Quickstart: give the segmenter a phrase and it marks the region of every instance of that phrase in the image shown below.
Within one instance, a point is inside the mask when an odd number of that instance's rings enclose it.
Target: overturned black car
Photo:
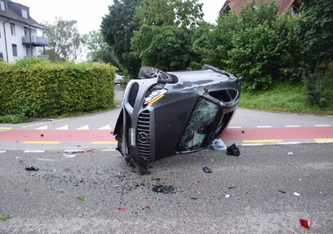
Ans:
[[[125,157],[126,163],[134,167],[132,159],[140,165],[140,174],[149,173],[146,169],[147,163],[167,156],[194,152],[202,149],[211,144],[213,140],[219,137],[228,124],[235,112],[240,98],[241,84],[242,77],[238,78],[231,74],[206,64],[202,70],[167,72],[151,67],[141,67],[138,78],[129,82],[125,91],[121,111],[113,133],[118,143],[117,150]]]

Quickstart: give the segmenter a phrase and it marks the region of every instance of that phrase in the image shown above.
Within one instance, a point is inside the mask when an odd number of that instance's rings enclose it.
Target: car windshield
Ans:
[[[201,97],[196,104],[189,122],[182,137],[179,145],[177,150],[194,150],[200,148],[208,130],[214,119],[216,115],[218,110],[218,106],[214,103],[206,99]]]

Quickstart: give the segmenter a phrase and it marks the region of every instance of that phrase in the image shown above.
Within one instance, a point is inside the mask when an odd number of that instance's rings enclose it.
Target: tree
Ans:
[[[332,45],[333,37],[333,0],[303,0],[302,14],[298,21],[298,26],[296,30],[297,40],[301,47],[303,54],[303,58],[306,63],[310,68],[312,72],[316,69],[316,65],[324,62],[327,68],[328,62],[333,61],[333,49]]]
[[[191,27],[195,26],[202,21],[203,16],[202,7],[203,4],[199,4],[197,0],[143,0],[143,4],[137,7],[136,14],[136,18],[140,20],[141,25],[145,24],[150,25],[160,26],[175,25],[179,27],[186,27],[191,26]]]
[[[183,29],[176,26],[163,26],[163,27],[143,25],[140,30],[141,31],[136,32],[132,42],[132,48],[138,55],[142,60],[142,65],[147,65],[157,67],[163,70],[182,70],[187,69],[191,62],[192,46],[192,42],[191,31],[187,29]]]
[[[102,33],[98,31],[93,30],[86,34],[82,37],[84,44],[88,50],[87,55],[88,60],[95,61],[102,61],[106,63],[109,63],[115,66],[118,66],[117,60],[112,47],[109,46],[104,40]]]
[[[114,0],[112,5],[109,8],[109,13],[103,17],[101,25],[101,32],[104,38],[104,40],[109,46],[113,48],[116,57],[122,70],[131,78],[136,78],[141,65],[141,61],[136,55],[132,53],[131,48],[131,40],[134,34],[134,31],[139,30],[139,21],[135,19],[135,10],[137,6],[141,3],[141,0]]]
[[[45,27],[45,33],[48,38],[49,42],[48,46],[50,49],[52,51],[63,59],[65,58],[70,59],[76,59],[80,54],[81,37],[76,27],[77,21],[73,20],[64,20],[60,17],[56,17],[55,23],[51,24],[47,22],[44,23]]]

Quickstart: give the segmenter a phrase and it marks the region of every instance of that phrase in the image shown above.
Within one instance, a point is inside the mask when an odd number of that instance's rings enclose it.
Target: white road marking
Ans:
[[[77,130],[89,130],[89,125],[85,125],[85,126],[75,129]]]
[[[333,141],[314,141],[317,143],[321,143],[319,144],[324,143],[333,143]]]
[[[102,149],[101,151],[105,152],[114,151],[117,149],[111,148],[109,149]]]
[[[272,126],[257,126],[257,128],[272,128]]]
[[[298,127],[302,127],[299,125],[286,125],[287,128]]]
[[[110,125],[106,125],[106,126],[99,128],[99,130],[111,130],[111,129]]]
[[[63,126],[55,129],[58,130],[68,130],[68,125]]]
[[[75,155],[70,155],[62,154],[66,157],[64,158],[73,158],[77,156]]]
[[[36,130],[47,130],[48,126],[46,125],[41,127],[36,128]]]
[[[44,150],[25,150],[24,153],[43,153],[46,151]]]
[[[239,129],[243,127],[239,126],[228,126],[228,128],[230,128]]]
[[[283,142],[278,144],[282,145],[290,145],[301,144],[301,142]]]
[[[242,146],[261,146],[265,145],[261,143],[259,144],[242,144]]]
[[[57,160],[51,159],[47,159],[39,158],[36,160],[41,161],[55,161]]]
[[[330,127],[330,125],[326,124],[322,124],[324,125],[315,125],[315,127]]]
[[[5,151],[0,151],[0,154],[7,152]]]

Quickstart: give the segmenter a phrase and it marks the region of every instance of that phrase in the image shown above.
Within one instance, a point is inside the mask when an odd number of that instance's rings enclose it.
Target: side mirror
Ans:
[[[245,77],[243,76],[241,76],[237,78],[237,84],[240,84],[241,81],[245,79]]]

